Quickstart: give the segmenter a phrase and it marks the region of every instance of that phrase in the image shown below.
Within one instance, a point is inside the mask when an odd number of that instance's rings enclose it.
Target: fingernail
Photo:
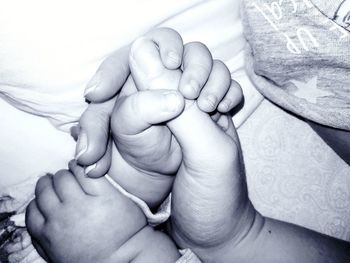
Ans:
[[[92,79],[89,81],[84,92],[84,95],[85,97],[89,94],[93,93],[97,87],[99,85],[101,76],[101,72],[99,71],[100,72],[96,72]]]
[[[85,168],[84,173],[85,171],[85,175],[88,175],[88,173],[95,169],[97,166],[96,162],[95,164],[93,164]]]
[[[164,100],[163,109],[168,112],[171,113],[177,112],[178,111],[180,106],[181,106],[181,99],[180,95],[176,92],[175,92],[168,91],[163,94],[164,96]]]
[[[175,52],[174,51],[170,51],[168,54],[168,56],[173,63],[177,65],[179,65],[181,60],[180,56]]]
[[[217,97],[211,94],[207,96],[206,99],[207,102],[211,109],[214,109],[216,107],[217,101]]]
[[[78,160],[87,150],[88,145],[88,141],[86,132],[82,131],[81,132],[78,139],[77,146],[76,156],[75,159]]]
[[[92,86],[86,88],[84,92],[84,97],[85,97],[94,92],[97,87],[97,83],[96,85]]]

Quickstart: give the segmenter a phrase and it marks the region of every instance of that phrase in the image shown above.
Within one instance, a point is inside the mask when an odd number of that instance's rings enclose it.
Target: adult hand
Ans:
[[[105,175],[109,169],[111,160],[110,142],[109,129],[110,115],[114,106],[117,94],[124,84],[129,75],[128,56],[130,48],[126,47],[115,52],[104,60],[93,77],[88,84],[85,93],[85,97],[90,103],[88,107],[81,117],[79,123],[79,127],[72,128],[72,135],[77,138],[76,158],[81,166],[86,166],[85,173],[91,177],[99,177]]]
[[[81,118],[78,127],[73,128],[72,133],[73,137],[79,137],[76,149],[76,158],[80,165],[86,166],[85,173],[91,177],[99,177],[104,175],[109,169],[111,161],[111,156],[109,144],[109,128],[110,118],[118,92],[120,91],[129,75],[129,66],[128,62],[129,56],[129,47],[125,47],[111,54],[101,65],[87,86],[85,93],[86,99],[91,102]],[[174,33],[171,29],[162,28],[151,31],[146,36],[151,38],[159,47],[163,64],[169,69],[175,69],[180,67],[182,62],[183,48],[182,38],[168,37]]]
[[[86,99],[91,102],[87,109],[82,116],[80,122],[80,128],[73,128],[73,134],[80,136],[77,143],[76,158],[80,165],[87,166],[85,169],[86,174],[91,177],[99,177],[104,175],[110,167],[111,157],[109,143],[109,130],[110,116],[115,103],[116,96],[123,86],[130,73],[128,60],[129,56],[129,47],[125,47],[111,54],[101,65],[87,86],[85,94]],[[207,48],[199,43],[191,43],[183,45],[181,36],[174,30],[167,28],[159,28],[151,31],[143,37],[154,42],[159,49],[160,57],[164,66],[168,69],[175,69],[182,68],[183,74],[179,86],[179,90],[186,99],[194,99],[198,98],[198,105],[200,109],[206,112],[211,112],[217,109],[224,113],[230,111],[235,105],[237,96],[233,91],[238,89],[232,89],[224,90],[215,88],[208,79],[213,67],[218,64],[213,65],[213,61],[211,56],[198,56],[202,50]]]

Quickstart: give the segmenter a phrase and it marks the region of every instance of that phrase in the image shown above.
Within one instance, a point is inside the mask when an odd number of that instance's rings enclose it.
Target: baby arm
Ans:
[[[105,178],[93,179],[86,177],[82,168],[73,161],[69,163],[70,171],[64,170],[58,172],[54,175],[48,175],[41,178],[38,182],[36,188],[36,197],[27,208],[26,224],[34,245],[42,257],[51,262],[74,263],[85,262],[92,263],[97,262],[101,263],[108,262],[153,262],[157,260],[161,262],[175,262],[179,256],[175,246],[168,237],[146,225],[146,220],[141,210],[130,200],[118,192]]]

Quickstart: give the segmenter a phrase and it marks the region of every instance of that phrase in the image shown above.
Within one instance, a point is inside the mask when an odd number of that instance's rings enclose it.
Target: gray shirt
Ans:
[[[247,70],[252,80],[260,92],[267,98],[283,108],[307,119],[329,126],[350,131],[350,0],[336,0],[331,1],[317,0],[243,0],[242,7],[242,13],[245,35],[249,44],[247,48]]]

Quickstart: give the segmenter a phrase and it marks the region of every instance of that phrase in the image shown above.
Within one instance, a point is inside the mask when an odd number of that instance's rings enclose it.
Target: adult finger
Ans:
[[[91,80],[89,81],[85,90],[85,98],[90,101],[95,103],[107,101],[116,95],[117,93],[122,87],[130,73],[129,68],[128,55],[129,57],[129,47],[125,47],[116,51],[106,58],[102,63]]]
[[[223,98],[228,91],[230,87],[231,81],[231,76],[229,71],[223,62],[218,60],[214,60],[212,70],[208,80],[201,92],[199,97],[197,103],[200,109],[206,112],[213,112],[217,107],[219,103]]]
[[[117,104],[113,113],[111,123],[112,132],[117,136],[120,135],[134,135],[139,133],[150,127],[152,125],[168,121],[178,116],[184,110],[184,99],[178,91],[170,90],[150,90],[148,91],[141,91],[121,99]]]
[[[91,165],[95,163],[103,157],[106,152],[109,136],[110,115],[114,107],[115,99],[113,99],[106,102],[99,104],[89,104],[88,108],[82,115],[79,123],[80,125],[80,132],[76,148],[76,158],[80,164],[86,166]]]
[[[192,42],[185,45],[183,59],[183,74],[180,81],[179,89],[186,99],[196,99],[199,95],[201,90],[204,86],[208,79],[211,72],[212,67],[213,63],[211,54],[208,48],[203,44],[199,42]]]
[[[75,178],[85,193],[85,194],[95,196],[107,194],[109,193],[107,192],[114,189],[104,177],[100,178],[90,178],[85,175],[84,167],[79,166],[76,161],[77,160],[73,160],[69,162],[69,169],[73,174]]]
[[[85,168],[85,174],[89,177],[94,178],[98,178],[104,176],[109,170],[111,165],[112,151],[112,141],[110,137],[106,152],[102,158],[94,164],[89,166]]]
[[[236,81],[232,80],[231,83],[230,87],[228,91],[223,99],[219,104],[217,108],[219,112],[226,113],[230,111],[234,108],[240,103],[242,102],[243,98],[243,92],[241,86]]]

